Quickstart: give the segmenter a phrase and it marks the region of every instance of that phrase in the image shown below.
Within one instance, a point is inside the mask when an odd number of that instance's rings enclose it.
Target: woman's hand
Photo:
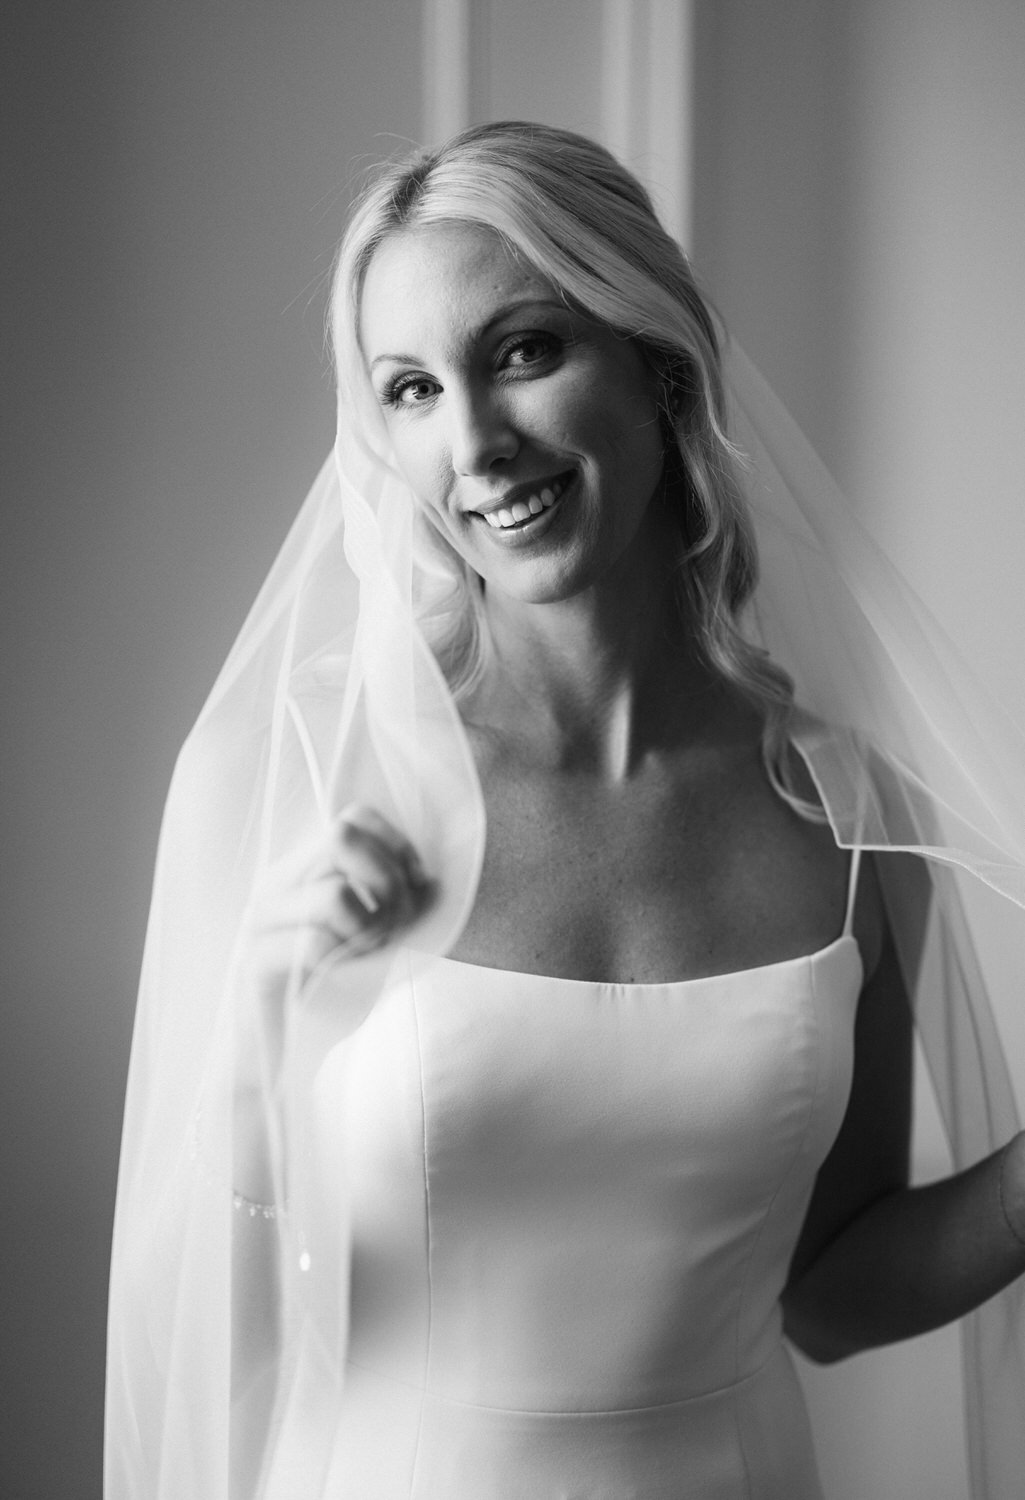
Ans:
[[[251,1208],[239,1221],[259,1225],[271,1217],[283,1198],[273,1165],[275,1153],[271,1143],[280,1132],[277,1084],[289,1014],[287,1001],[310,989],[319,969],[338,958],[357,957],[379,948],[417,919],[430,902],[431,888],[414,847],[392,824],[372,808],[351,804],[323,836],[273,866],[251,900],[246,919],[243,1004],[240,1008],[232,1060],[233,1122],[232,1184],[238,1204]]]
[[[320,964],[336,956],[359,957],[383,945],[419,918],[430,901],[431,888],[414,847],[390,822],[372,808],[353,804],[342,811],[328,835],[314,847],[300,850],[274,867],[253,900],[249,914],[251,971],[263,996],[278,998],[298,991]]]

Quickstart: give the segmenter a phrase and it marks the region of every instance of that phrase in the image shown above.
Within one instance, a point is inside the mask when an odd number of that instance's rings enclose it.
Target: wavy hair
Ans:
[[[780,795],[806,815],[812,810],[793,785],[786,744],[794,700],[792,680],[742,631],[742,612],[757,583],[757,549],[740,477],[742,458],[728,437],[720,342],[715,319],[680,246],[661,225],[646,189],[605,148],[579,134],[538,124],[511,121],[472,126],[440,147],[385,166],[358,200],[338,255],[331,304],[331,329],[340,384],[361,404],[366,385],[357,329],[366,270],[382,241],[402,228],[452,222],[482,225],[501,237],[511,254],[544,276],[570,305],[637,344],[660,381],[660,411],[667,450],[667,492],[679,518],[679,590],[700,653],[710,669],[738,690],[763,717],[762,752],[770,779]],[[456,697],[465,696],[480,677],[487,650],[480,581],[436,532],[432,544],[442,549],[457,590],[439,614],[433,642]]]

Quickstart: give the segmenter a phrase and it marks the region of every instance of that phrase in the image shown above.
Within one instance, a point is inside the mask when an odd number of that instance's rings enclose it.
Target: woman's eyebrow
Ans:
[[[471,330],[467,336],[467,343],[475,342],[485,337],[505,319],[528,309],[553,309],[564,314],[569,311],[563,301],[552,298],[541,298],[534,296],[529,296],[504,305],[478,328]],[[416,356],[404,353],[381,353],[372,360],[369,367],[372,371],[379,363],[388,362],[403,364],[417,364],[422,363]]]

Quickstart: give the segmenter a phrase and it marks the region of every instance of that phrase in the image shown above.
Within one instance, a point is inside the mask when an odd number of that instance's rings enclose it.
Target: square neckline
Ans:
[[[829,959],[852,944],[863,976],[864,962],[859,943],[853,932],[845,930],[827,944],[815,951],[765,963],[676,979],[643,982],[600,979],[585,979],[478,964],[444,955],[434,955],[411,949],[424,959],[471,973],[489,976],[504,975],[511,979],[536,981],[544,984],[621,992],[670,991],[728,982],[804,966],[812,967]]]

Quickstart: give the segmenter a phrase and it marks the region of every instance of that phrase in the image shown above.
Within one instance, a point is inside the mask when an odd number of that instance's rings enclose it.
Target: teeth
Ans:
[[[555,486],[546,486],[526,500],[518,500],[510,507],[484,514],[484,520],[494,529],[504,529],[519,524],[551,507],[564,490],[565,484],[560,480]]]

